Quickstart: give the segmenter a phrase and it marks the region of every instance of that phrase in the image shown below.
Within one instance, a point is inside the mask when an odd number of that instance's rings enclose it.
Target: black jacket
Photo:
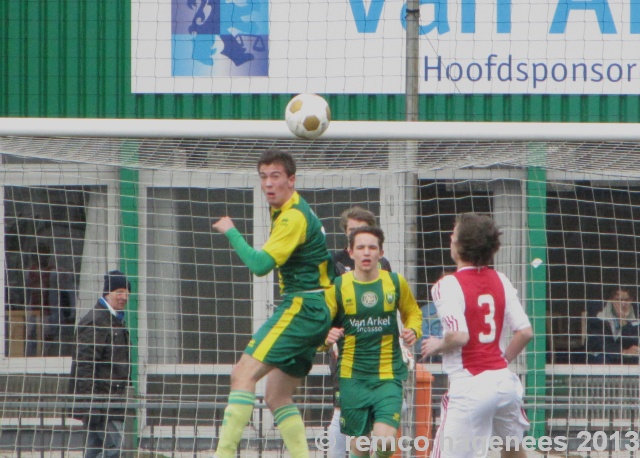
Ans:
[[[595,364],[599,363],[604,364],[638,363],[637,357],[631,356],[622,357],[622,350],[629,348],[640,343],[640,327],[637,320],[632,320],[620,328],[620,336],[616,339],[613,334],[610,322],[601,311],[594,316],[592,315],[587,317],[587,344],[588,362]]]
[[[129,334],[123,322],[114,316],[99,300],[94,307],[78,323],[76,334],[76,347],[72,364],[69,392],[78,395],[87,395],[87,399],[77,398],[78,402],[95,401],[105,402],[99,398],[109,396],[109,401],[124,402],[127,387],[130,383],[130,343]],[[91,408],[91,413],[100,413],[112,416],[124,416],[125,410],[118,407],[101,407]],[[90,409],[73,409],[76,416],[88,413]]]

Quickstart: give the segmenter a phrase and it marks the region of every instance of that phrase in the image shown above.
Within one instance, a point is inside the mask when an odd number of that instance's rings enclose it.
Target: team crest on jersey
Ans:
[[[393,292],[387,292],[385,296],[385,299],[386,303],[391,304],[393,304],[395,296]]]
[[[373,307],[378,301],[378,297],[374,292],[370,291],[368,291],[363,294],[361,298],[361,303],[366,307]]]

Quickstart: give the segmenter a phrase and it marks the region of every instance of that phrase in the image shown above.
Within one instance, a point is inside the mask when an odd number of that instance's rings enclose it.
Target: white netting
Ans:
[[[318,140],[314,141],[229,138],[221,139],[197,138],[179,139],[79,137],[49,138],[19,137],[0,137],[0,150],[10,155],[24,158],[79,163],[86,163],[156,170],[215,171],[243,174],[254,168],[260,153],[267,148],[277,148],[289,151],[297,158],[302,173],[311,174],[357,170],[410,172],[452,169],[524,168],[534,166],[561,172],[607,174],[618,176],[635,177],[640,169],[640,143],[628,141],[539,142],[507,141],[426,141],[409,140],[405,142],[377,140]]]
[[[293,153],[299,164],[297,187],[324,223],[330,250],[343,248],[345,241],[338,222],[341,211],[359,204],[374,212],[386,234],[385,257],[409,280],[426,315],[429,311],[429,286],[453,265],[447,249],[455,214],[467,211],[490,212],[504,231],[502,247],[495,264],[513,280],[536,327],[536,342],[514,367],[524,378],[531,412],[536,411],[536,433],[575,434],[572,412],[580,412],[582,428],[593,429],[591,418],[611,420],[597,428],[612,431],[622,422],[636,421],[637,410],[625,394],[637,391],[637,365],[589,365],[587,325],[592,303],[603,304],[611,288],[623,286],[637,298],[639,279],[640,222],[639,142],[621,138],[574,140],[518,141],[510,136],[460,140],[415,138],[384,140],[377,131],[369,139],[324,137],[312,142],[281,138],[260,138],[254,134],[232,137],[90,136],[39,137],[15,135],[1,136],[4,225],[5,299],[4,357],[0,371],[3,401],[1,445],[13,451],[81,450],[82,426],[68,414],[74,399],[66,393],[75,324],[98,299],[105,271],[121,267],[132,279],[135,294],[130,305],[138,312],[130,317],[135,351],[135,389],[129,395],[133,423],[127,447],[167,453],[209,453],[215,446],[232,367],[255,330],[279,301],[273,276],[254,278],[229,247],[227,240],[211,231],[211,222],[228,214],[253,246],[261,246],[269,235],[267,210],[259,186],[254,163],[265,148],[283,148]],[[333,412],[326,356],[319,354],[314,370],[297,393],[310,441],[327,427]],[[245,456],[281,451],[282,444],[269,412],[260,403],[240,449]],[[420,415],[431,409],[416,405],[418,376],[409,381],[403,434],[422,434]],[[433,398],[436,403],[447,384],[436,359],[425,366],[434,374]],[[596,376],[604,369],[619,378],[621,390],[612,390]],[[613,393],[608,406],[598,393]],[[534,221],[542,217],[541,240]],[[438,329],[431,315],[426,324]],[[439,421],[437,407],[431,421]]]

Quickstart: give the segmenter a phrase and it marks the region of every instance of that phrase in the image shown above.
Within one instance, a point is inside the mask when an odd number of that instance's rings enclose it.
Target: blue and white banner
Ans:
[[[406,4],[398,0],[132,0],[132,88],[135,93],[365,93],[369,94],[404,93]],[[503,94],[640,94],[640,0],[420,0],[420,93]]]

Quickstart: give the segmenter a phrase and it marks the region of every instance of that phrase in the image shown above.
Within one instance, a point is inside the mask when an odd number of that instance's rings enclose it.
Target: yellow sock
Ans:
[[[234,458],[245,427],[250,421],[254,409],[255,399],[255,394],[251,392],[234,390],[230,393],[227,407],[225,409],[220,435],[215,454],[217,458]]]
[[[299,411],[295,405],[291,404],[279,408],[274,411],[274,419],[277,424],[285,444],[292,458],[309,458],[309,451],[306,437],[306,433],[303,421]]]

